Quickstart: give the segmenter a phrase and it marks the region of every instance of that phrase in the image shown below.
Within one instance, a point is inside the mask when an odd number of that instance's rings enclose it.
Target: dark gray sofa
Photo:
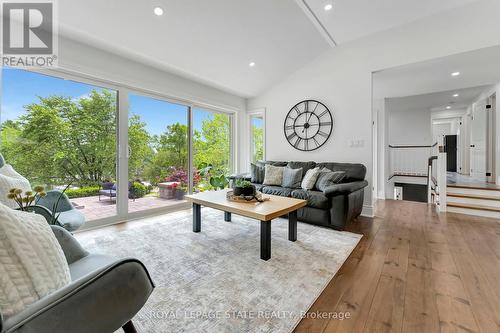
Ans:
[[[271,186],[253,183],[258,191],[268,194],[297,198],[307,200],[307,206],[298,210],[298,220],[309,223],[337,229],[343,229],[348,222],[358,217],[361,213],[363,205],[364,195],[364,189],[369,184],[365,179],[366,171],[366,167],[361,164],[326,162],[321,163],[292,161],[288,162],[274,161],[260,161],[255,164],[262,166],[262,165],[269,164],[276,166],[287,166],[293,169],[303,168],[303,176],[310,169],[316,167],[327,168],[333,171],[346,171],[346,177],[342,183],[329,186],[324,192],[313,190],[309,190],[285,188],[280,186]],[[232,175],[230,179],[242,178],[252,180],[249,174]]]

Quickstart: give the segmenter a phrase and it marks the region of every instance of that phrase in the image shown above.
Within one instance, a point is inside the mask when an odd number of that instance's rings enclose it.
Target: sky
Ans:
[[[13,120],[25,112],[24,106],[39,101],[38,96],[43,97],[54,95],[68,96],[76,100],[86,96],[94,89],[100,91],[104,89],[99,87],[63,79],[17,69],[12,69],[4,68],[2,71],[2,91],[1,102],[0,121]],[[187,107],[182,105],[171,103],[142,96],[129,94],[129,114],[138,114],[146,125],[147,129],[150,134],[159,134],[163,133],[168,125],[178,122],[183,124],[187,124]],[[210,118],[211,113],[200,109],[193,109],[193,125],[195,130],[201,130],[202,120]]]

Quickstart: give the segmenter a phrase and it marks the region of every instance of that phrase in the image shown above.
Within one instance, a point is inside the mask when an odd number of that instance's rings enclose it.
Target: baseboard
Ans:
[[[374,217],[374,206],[370,205],[363,205],[363,210],[362,208],[361,216],[373,218],[371,217]]]

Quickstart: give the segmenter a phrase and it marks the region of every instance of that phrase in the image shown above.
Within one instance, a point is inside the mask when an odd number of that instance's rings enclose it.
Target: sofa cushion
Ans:
[[[260,166],[252,163],[251,166],[251,182],[259,184],[262,184],[264,180],[265,171],[264,166]]]
[[[337,171],[333,172],[330,171],[326,172],[321,172],[319,176],[315,186],[318,191],[323,191],[330,186],[336,184],[341,183],[342,181],[345,177],[345,171]]]
[[[265,172],[263,184],[266,185],[274,185],[281,186],[283,179],[283,173],[284,167],[278,167],[269,164],[265,166]]]
[[[287,166],[288,162],[284,161],[257,161],[255,164],[259,166],[264,167],[264,166],[269,164],[270,165],[281,167]]]
[[[363,164],[341,163],[327,162],[323,162],[316,165],[321,168],[327,168],[333,171],[346,171],[346,176],[343,182],[349,182],[363,180],[365,179],[366,172],[366,168]]]
[[[261,191],[264,186],[263,184],[256,183],[252,183],[252,186],[253,184],[256,190],[257,191]]]
[[[315,185],[320,172],[320,168],[314,168],[307,171],[302,181],[301,185],[302,189],[308,190],[312,190],[313,189]]]
[[[304,200],[307,200],[307,206],[322,209],[330,209],[330,204],[329,200],[322,192],[316,191],[311,191],[302,189],[292,190],[291,197]]]
[[[303,170],[303,174],[304,176],[307,172],[307,171],[316,167],[316,162],[310,161],[306,162],[296,161],[292,161],[288,162],[287,166],[292,169],[297,169],[302,168]]]
[[[277,195],[285,197],[290,197],[293,190],[293,189],[281,187],[282,186],[264,186],[261,190],[262,193],[273,195]]]
[[[9,164],[5,164],[4,166],[0,168],[0,202],[10,208],[15,209],[19,207],[17,203],[13,200],[8,198],[7,195],[11,189],[15,188],[23,191],[23,193],[27,191],[31,191],[31,187],[29,181],[24,177],[15,171],[13,167]]]
[[[292,169],[288,167],[285,167],[283,171],[283,176],[282,187],[293,188],[299,188],[301,187],[301,183],[303,172],[302,168],[296,169]]]

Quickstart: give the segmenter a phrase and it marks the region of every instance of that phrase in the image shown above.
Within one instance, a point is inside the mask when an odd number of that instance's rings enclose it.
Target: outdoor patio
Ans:
[[[89,197],[76,198],[70,199],[74,206],[84,214],[87,221],[99,219],[116,215],[116,200],[111,200],[107,197],[101,196],[101,200],[99,200],[99,196],[91,196]],[[134,212],[170,206],[184,202],[181,200],[167,199],[151,196],[148,196],[136,199],[135,201],[130,198],[128,202],[129,212]]]

